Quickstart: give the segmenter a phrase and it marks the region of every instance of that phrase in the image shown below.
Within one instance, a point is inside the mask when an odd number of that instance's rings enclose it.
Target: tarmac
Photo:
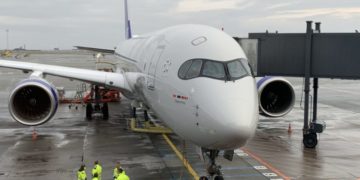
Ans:
[[[136,133],[129,130],[130,107],[130,101],[124,98],[119,103],[110,103],[110,118],[106,121],[99,119],[89,121],[85,120],[85,109],[80,104],[77,110],[73,108],[69,109],[67,104],[60,105],[56,117],[43,125],[34,128],[24,126],[12,120],[8,111],[8,95],[17,82],[29,75],[19,71],[0,68],[0,180],[45,180],[52,179],[63,180],[76,179],[76,172],[82,163],[86,164],[88,177],[90,180],[90,173],[94,160],[99,160],[103,168],[103,180],[112,179],[112,171],[116,162],[119,161],[131,179],[161,179],[167,180],[194,179],[187,170],[161,135]],[[342,80],[320,79],[319,90],[318,119],[326,122],[327,127],[323,134],[319,134],[319,145],[314,149],[307,149],[302,146],[303,106],[302,100],[303,78],[288,78],[293,83],[296,93],[296,101],[294,109],[287,115],[281,118],[268,118],[260,116],[260,120],[256,134],[245,147],[236,150],[234,158],[231,162],[219,157],[218,162],[222,167],[225,179],[349,179],[354,180],[360,178],[360,90],[360,82],[353,80]],[[36,62],[93,69],[95,68],[95,60],[92,53],[73,51],[33,52],[28,55],[18,55],[19,61]],[[176,135],[171,135],[170,139],[188,160],[198,175],[205,175],[206,163],[200,160],[194,145],[189,142],[184,141]],[[68,91],[75,91],[80,82],[48,76],[48,79],[57,86],[63,86]],[[113,62],[114,56],[106,55],[104,60]],[[35,139],[32,134],[34,130],[38,133]],[[133,68],[126,64],[120,64],[126,68]],[[154,121],[162,123],[156,119],[156,115],[152,115]],[[291,124],[292,132],[288,133],[289,124]],[[138,111],[140,121],[142,112]]]

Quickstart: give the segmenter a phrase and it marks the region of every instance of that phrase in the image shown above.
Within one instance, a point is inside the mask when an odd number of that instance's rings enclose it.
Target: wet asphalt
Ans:
[[[18,180],[22,179],[37,180],[57,179],[61,180],[76,179],[76,172],[82,162],[87,166],[88,178],[94,161],[98,159],[103,166],[103,179],[111,179],[113,166],[119,160],[131,179],[192,179],[161,136],[135,133],[128,130],[128,123],[130,102],[124,98],[120,103],[110,103],[110,119],[106,121],[99,119],[90,121],[84,120],[85,110],[81,105],[77,110],[73,108],[69,109],[67,104],[61,105],[54,119],[41,126],[34,128],[24,126],[17,123],[11,119],[7,106],[8,96],[10,91],[18,81],[29,76],[19,71],[0,68],[0,180]],[[299,78],[288,78],[294,85],[296,92],[296,102],[293,111],[281,118],[272,118],[261,117],[255,137],[241,150],[237,150],[233,163],[219,158],[226,179],[356,179],[360,177],[360,90],[360,81],[320,79],[318,114],[318,119],[326,122],[327,128],[324,133],[318,135],[319,143],[316,149],[305,149],[302,144],[302,121],[303,117],[302,86],[303,80]],[[93,54],[84,52],[70,53],[66,52],[53,53],[33,53],[26,57],[20,56],[20,60],[94,69],[95,68]],[[191,143],[183,141],[174,134],[171,138],[186,155],[196,171],[202,176],[205,172],[205,164],[199,160],[194,147]],[[57,86],[64,86],[67,91],[75,91],[80,82],[54,77],[47,77]],[[36,140],[31,137],[34,129],[38,134]],[[112,61],[113,56],[106,56],[105,60]],[[292,133],[288,133],[289,123],[292,128]],[[121,64],[127,68],[132,68],[126,64]]]

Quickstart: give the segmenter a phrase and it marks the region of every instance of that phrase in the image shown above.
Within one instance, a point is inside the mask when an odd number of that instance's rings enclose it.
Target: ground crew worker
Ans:
[[[121,168],[119,168],[119,174],[116,180],[130,180],[130,178],[126,175],[124,170]]]
[[[96,173],[98,177],[99,180],[101,180],[102,172],[102,167],[100,165],[98,160],[97,159],[94,163],[94,168],[92,170],[92,174],[94,177],[95,173]]]
[[[85,166],[83,163],[79,169],[77,173],[78,180],[87,180],[87,178],[85,170]]]
[[[121,167],[120,168],[120,164],[121,163],[117,162],[113,171],[113,176],[114,180],[116,180],[119,174],[119,170]]]
[[[99,180],[98,175],[99,174],[95,173],[94,172],[92,180]]]

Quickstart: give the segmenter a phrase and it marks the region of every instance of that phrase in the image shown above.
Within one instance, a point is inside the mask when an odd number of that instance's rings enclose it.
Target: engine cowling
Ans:
[[[291,111],[294,105],[295,101],[295,95],[293,87],[290,82],[285,79],[281,77],[266,76],[257,80],[257,84],[259,99],[259,109],[261,114],[266,116],[273,117],[280,117],[285,115]]]
[[[13,119],[24,125],[33,126],[39,125],[44,123],[51,119],[55,114],[57,110],[58,106],[58,94],[56,88],[51,84],[45,80],[40,78],[29,78],[31,79],[26,79],[17,84],[17,85],[13,90],[10,95],[9,102],[9,110],[11,115]]]

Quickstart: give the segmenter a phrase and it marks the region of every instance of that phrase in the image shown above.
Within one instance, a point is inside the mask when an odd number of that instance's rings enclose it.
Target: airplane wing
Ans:
[[[115,50],[108,49],[96,48],[92,47],[78,46],[73,46],[76,48],[82,50],[95,51],[93,52],[107,53],[114,54],[115,52]]]
[[[104,86],[117,88],[123,91],[130,92],[132,91],[124,75],[120,73],[107,72],[77,68],[68,67],[52,65],[47,65],[43,64],[33,63],[14,61],[4,60],[0,59],[0,67],[22,70],[25,72],[30,72],[28,71],[39,73],[45,75],[50,75],[72,79],[86,82],[100,85]]]

